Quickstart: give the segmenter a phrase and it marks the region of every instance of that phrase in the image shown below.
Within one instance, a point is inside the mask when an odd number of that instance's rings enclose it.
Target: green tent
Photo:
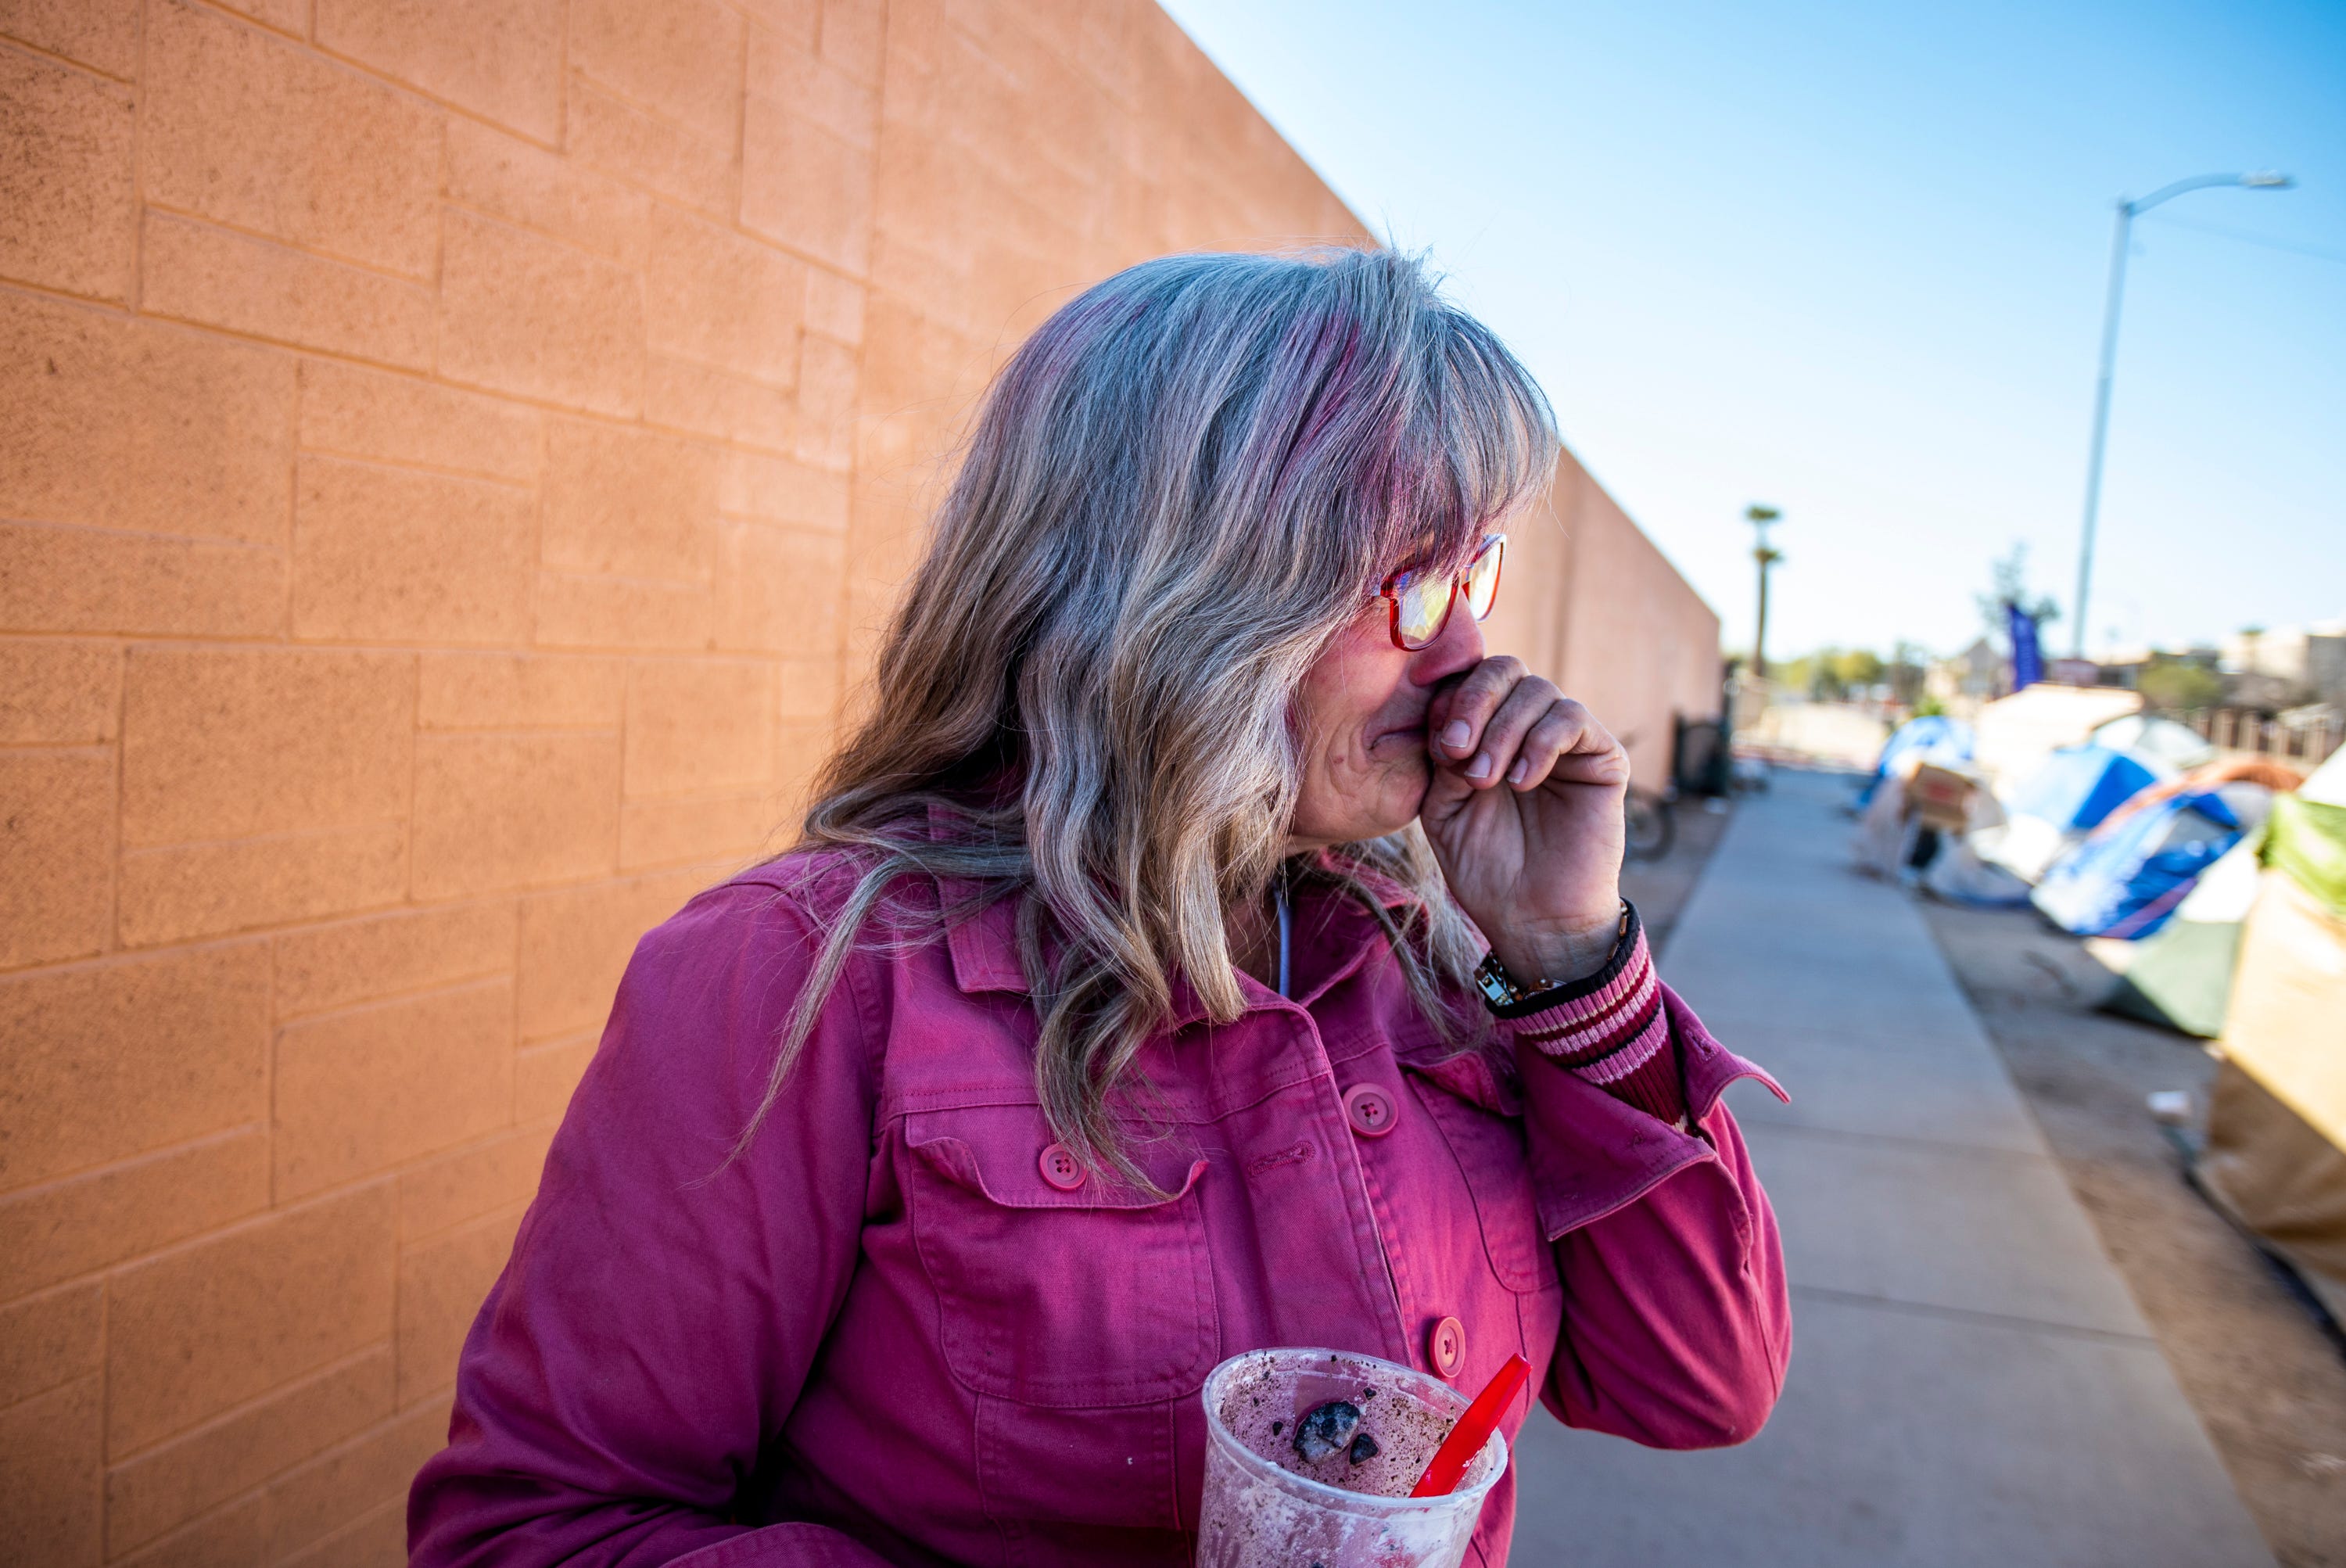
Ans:
[[[2195,1167],[2203,1190],[2290,1263],[2334,1315],[2346,1321],[2346,751],[2340,751],[2297,794],[2278,798],[2264,837],[2262,885],[2239,945],[2235,990],[2226,1020],[2204,1145]]]
[[[2118,977],[2100,1004],[2106,1010],[2208,1039],[2221,1033],[2230,992],[2242,926],[2259,890],[2260,832],[2251,832],[2204,872],[2172,916],[2157,932],[2137,941],[2093,937],[2086,944],[2089,952]]]
[[[2270,820],[2208,869],[2162,928],[2139,942],[2089,938],[2086,950],[2117,977],[2099,1005],[2108,1011],[2208,1039],[2220,1036],[2233,983],[2243,922],[2258,896],[2259,867],[2281,870],[2335,911],[2346,911],[2346,806],[2323,799],[2324,782],[2309,781],[2304,790],[2274,796]],[[2335,789],[2345,775],[2334,763],[2316,777]]]
[[[2277,796],[2267,832],[2265,864],[2284,871],[2338,915],[2346,916],[2346,806],[2320,798],[2323,786],[2339,769],[2327,764],[2300,792]]]

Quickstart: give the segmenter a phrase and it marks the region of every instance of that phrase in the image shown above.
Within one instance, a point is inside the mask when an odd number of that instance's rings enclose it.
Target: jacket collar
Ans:
[[[1029,991],[1017,955],[1015,901],[1004,898],[971,918],[948,927],[946,939],[956,987],[966,994],[996,992],[1025,994]]]
[[[956,987],[966,994],[998,993],[1025,996],[1029,990],[1017,952],[1015,900],[1003,898],[974,916],[947,927],[946,942]],[[1363,869],[1355,872],[1387,911],[1406,908],[1415,900],[1398,881]],[[1172,1026],[1178,1028],[1208,1016],[1203,1002],[1178,973],[1173,979]],[[1259,998],[1263,1005],[1280,1005],[1281,1001],[1250,982],[1241,982],[1252,1006]],[[1372,924],[1362,920],[1356,933],[1344,927],[1352,940],[1364,942],[1378,935]],[[940,810],[930,808],[931,832],[941,834],[947,828]],[[949,886],[944,890],[948,901],[964,889]],[[1352,967],[1348,961],[1336,966],[1336,973]]]

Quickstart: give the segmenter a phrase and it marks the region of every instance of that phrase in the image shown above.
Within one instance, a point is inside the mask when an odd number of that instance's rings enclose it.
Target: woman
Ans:
[[[1047,321],[1001,372],[879,663],[872,717],[828,769],[797,849],[701,895],[642,942],[549,1156],[540,1193],[464,1349],[450,1446],[416,1480],[410,1534],[417,1563],[757,1564],[1187,1563],[1199,1496],[1203,1378],[1226,1355],[1271,1344],[1339,1346],[1433,1369],[1471,1391],[1520,1350],[1560,1419],[1668,1448],[1741,1441],[1766,1418],[1788,1353],[1789,1317],[1773,1219],[1719,1092],[1754,1069],[1722,1050],[1654,976],[1637,919],[1617,894],[1627,757],[1593,717],[1480,640],[1510,517],[1542,494],[1556,454],[1550,412],[1525,372],[1401,256],[1351,252],[1307,259],[1181,255],[1138,266],[1090,290]],[[1479,1560],[1503,1562],[1515,1505],[1511,1475],[1484,1511]]]

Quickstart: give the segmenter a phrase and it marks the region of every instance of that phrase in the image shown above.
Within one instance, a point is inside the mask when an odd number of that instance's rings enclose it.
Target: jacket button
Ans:
[[[1356,1134],[1365,1137],[1375,1138],[1384,1136],[1392,1131],[1396,1123],[1395,1108],[1392,1097],[1382,1088],[1372,1084],[1363,1083],[1353,1086],[1343,1095],[1342,1101],[1348,1122]]]
[[[1047,1184],[1058,1191],[1072,1191],[1082,1186],[1086,1178],[1086,1172],[1079,1161],[1061,1144],[1054,1142],[1043,1150],[1039,1161],[1041,1174]]]
[[[1464,1324],[1454,1317],[1445,1317],[1433,1326],[1429,1335],[1428,1359],[1438,1374],[1446,1380],[1454,1376],[1463,1363],[1464,1349]]]

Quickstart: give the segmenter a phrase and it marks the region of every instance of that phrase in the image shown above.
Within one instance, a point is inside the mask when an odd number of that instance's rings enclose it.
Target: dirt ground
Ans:
[[[2119,1268],[2248,1507],[2284,1568],[2346,1568],[2346,1357],[2272,1267],[2184,1183],[2180,1159],[2144,1105],[2157,1089],[2188,1089],[2202,1109],[2214,1064],[2197,1040],[2093,1011],[2103,972],[2076,942],[2047,927],[2030,911],[1980,911],[1924,901],[1925,915],[2112,1257]]]

